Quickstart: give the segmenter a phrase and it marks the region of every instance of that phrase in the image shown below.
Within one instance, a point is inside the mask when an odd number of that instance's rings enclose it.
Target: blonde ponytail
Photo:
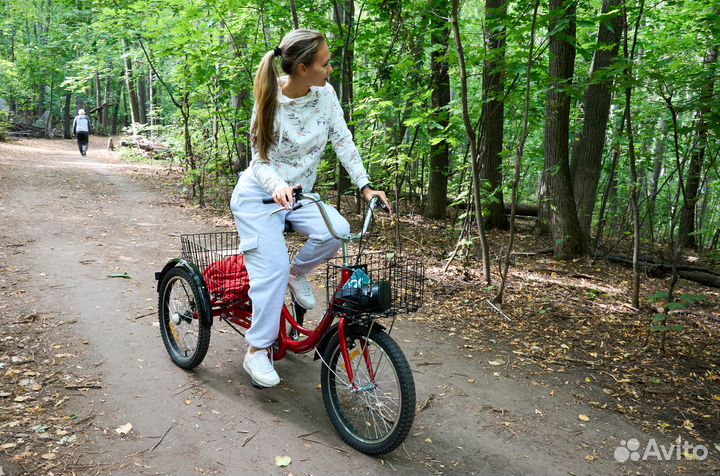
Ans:
[[[281,68],[287,75],[294,75],[299,64],[311,65],[321,45],[326,43],[323,35],[315,30],[298,29],[287,34],[278,47],[266,53],[263,58],[256,74],[253,91],[256,111],[255,121],[252,126],[251,133],[253,143],[257,149],[262,161],[268,162],[270,148],[275,144],[274,131],[275,116],[278,105],[277,99],[279,84],[279,79],[274,60],[277,55],[281,58]]]
[[[277,105],[278,83],[278,76],[274,62],[275,55],[274,51],[269,51],[263,58],[256,74],[254,85],[254,96],[256,112],[255,121],[252,126],[252,134],[254,143],[259,153],[261,160],[265,162],[269,161],[268,156],[269,150],[274,143],[274,122]]]

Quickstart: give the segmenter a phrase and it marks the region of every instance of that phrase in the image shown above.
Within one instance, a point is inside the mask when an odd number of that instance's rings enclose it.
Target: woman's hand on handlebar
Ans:
[[[366,188],[363,192],[363,196],[366,201],[370,202],[373,197],[378,197],[381,202],[383,206],[390,215],[392,215],[393,211],[392,207],[384,191],[374,190],[370,188]]]
[[[294,191],[300,187],[300,185],[297,185],[293,187],[284,187],[277,190],[273,193],[272,197],[275,203],[284,208],[288,210],[292,209],[294,205]]]

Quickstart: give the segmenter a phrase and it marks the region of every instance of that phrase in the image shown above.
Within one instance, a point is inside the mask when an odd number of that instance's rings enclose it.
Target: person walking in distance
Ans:
[[[276,386],[281,381],[272,364],[270,351],[279,333],[281,310],[288,287],[299,305],[309,310],[316,305],[315,297],[306,276],[315,268],[337,254],[342,242],[331,235],[316,206],[308,206],[289,213],[293,206],[293,190],[301,186],[305,194],[312,191],[327,141],[331,142],[340,161],[367,201],[377,196],[391,211],[390,204],[384,192],[373,190],[361,157],[345,122],[342,109],[334,89],[327,81],[333,69],[330,63],[330,50],[322,34],[316,31],[300,29],[288,33],[277,47],[265,54],[259,66],[254,83],[254,109],[251,121],[252,159],[247,169],[240,174],[229,204],[240,236],[240,250],[243,254],[250,282],[249,294],[252,302],[252,324],[245,337],[249,346],[242,365],[257,386],[266,387]],[[283,235],[285,221],[290,222],[294,230],[307,236],[307,241],[290,262]],[[340,234],[350,233],[349,224],[336,209],[326,206],[333,228]],[[279,77],[275,64],[277,60],[286,76]],[[263,204],[262,200],[271,196],[276,204]],[[285,210],[271,215],[278,205]]]
[[[89,136],[92,132],[92,127],[90,118],[85,113],[84,109],[79,109],[78,113],[73,122],[73,134],[76,136],[78,145],[81,155],[85,156],[88,148]]]

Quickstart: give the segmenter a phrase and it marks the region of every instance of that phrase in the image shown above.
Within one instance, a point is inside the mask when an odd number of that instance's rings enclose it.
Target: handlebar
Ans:
[[[376,208],[380,208],[386,212],[389,212],[384,203],[377,197],[373,197],[370,201],[368,205],[363,223],[363,227],[360,233],[344,235],[337,233],[332,224],[325,209],[325,205],[322,200],[314,195],[303,193],[301,186],[293,190],[293,198],[295,203],[291,211],[295,211],[308,203],[301,203],[301,200],[306,200],[317,205],[324,222],[331,235],[336,239],[343,241],[356,241],[361,239],[368,233],[372,226],[373,218],[373,213]],[[271,204],[275,202],[271,197],[262,199],[262,203],[267,204]],[[280,212],[286,209],[280,208],[272,212],[272,214]]]

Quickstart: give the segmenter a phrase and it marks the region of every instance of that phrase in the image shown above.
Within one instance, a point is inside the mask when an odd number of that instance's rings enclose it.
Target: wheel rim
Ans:
[[[341,423],[346,431],[362,442],[376,444],[385,440],[392,435],[400,420],[400,412],[403,404],[399,378],[396,370],[387,354],[378,343],[371,339],[365,340],[356,340],[354,348],[349,350],[354,378],[355,386],[350,385],[345,368],[345,364],[338,346],[331,359],[329,377],[330,391],[333,395],[333,407]],[[373,371],[373,379],[363,356],[363,349],[366,345]]]
[[[165,322],[168,340],[174,353],[182,360],[191,358],[197,348],[199,333],[199,323],[197,305],[190,283],[180,277],[175,277],[168,283],[167,308]]]

